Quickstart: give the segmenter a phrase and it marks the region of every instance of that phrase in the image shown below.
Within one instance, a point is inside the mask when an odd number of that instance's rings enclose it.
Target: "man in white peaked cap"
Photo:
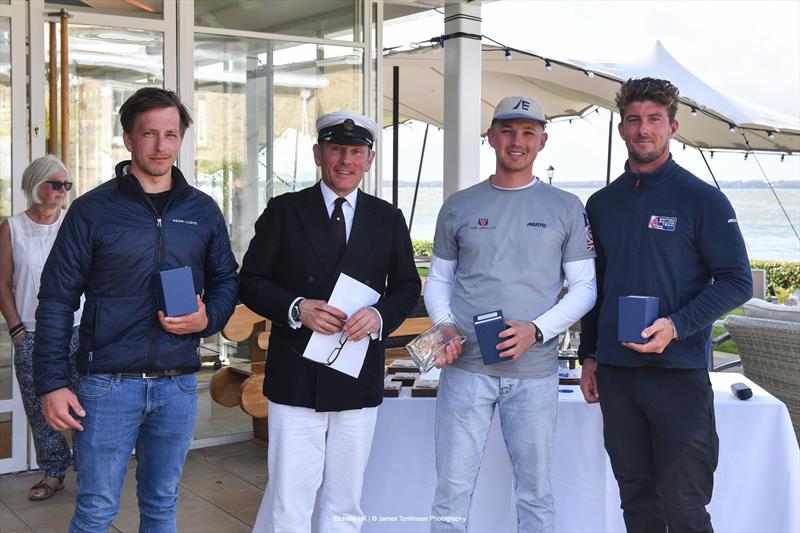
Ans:
[[[379,131],[373,119],[358,114],[339,112],[322,115],[317,122],[318,140],[312,151],[322,179],[312,187],[272,198],[256,224],[255,235],[242,262],[240,299],[252,310],[272,321],[264,386],[269,412],[268,482],[254,531],[359,531],[362,524],[361,491],[379,405],[383,397],[384,355],[383,338],[400,325],[419,301],[420,280],[415,267],[410,237],[402,212],[390,204],[357,189],[376,156],[373,147]],[[342,343],[371,338],[359,377],[352,377],[331,366],[342,352],[341,348],[324,355],[325,363],[315,362],[302,356],[313,332],[339,335]],[[382,295],[377,303],[348,315],[327,302],[340,274],[346,274]],[[318,522],[311,523],[315,505],[319,508]]]

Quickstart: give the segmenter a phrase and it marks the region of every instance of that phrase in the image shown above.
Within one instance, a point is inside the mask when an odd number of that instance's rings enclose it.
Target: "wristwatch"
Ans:
[[[303,299],[298,299],[292,307],[290,311],[290,315],[293,321],[298,321],[300,318],[300,303]]]
[[[536,343],[542,343],[543,341],[543,335],[541,331],[537,325],[532,321],[531,320],[531,324],[534,326],[535,330],[535,337]]]

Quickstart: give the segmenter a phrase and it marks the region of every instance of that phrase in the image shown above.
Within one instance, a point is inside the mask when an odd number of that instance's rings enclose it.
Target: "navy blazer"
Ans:
[[[244,257],[240,275],[240,300],[251,309],[272,321],[263,392],[272,402],[324,411],[338,411],[377,406],[382,402],[384,371],[384,342],[371,340],[359,378],[355,378],[301,356],[313,332],[305,327],[293,329],[288,326],[289,306],[298,297],[328,300],[340,273],[344,273],[372,288],[382,296],[375,306],[382,316],[384,338],[401,324],[418,303],[420,294],[420,280],[415,266],[410,236],[402,212],[387,202],[359,191],[349,239],[345,252],[339,260],[331,225],[318,182],[314,187],[272,198],[256,223],[255,234]]]

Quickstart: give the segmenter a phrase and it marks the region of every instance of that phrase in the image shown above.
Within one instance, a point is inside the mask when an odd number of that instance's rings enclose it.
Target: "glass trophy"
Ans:
[[[411,341],[405,347],[414,361],[423,373],[428,371],[444,358],[446,345],[453,342],[463,343],[466,339],[451,315],[447,315]]]

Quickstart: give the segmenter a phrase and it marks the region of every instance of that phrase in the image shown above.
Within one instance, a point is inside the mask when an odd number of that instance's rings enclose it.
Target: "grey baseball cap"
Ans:
[[[541,104],[533,98],[521,96],[509,96],[503,98],[496,107],[493,116],[493,120],[503,120],[520,118],[534,120],[541,123],[542,125],[546,125],[547,121]]]

